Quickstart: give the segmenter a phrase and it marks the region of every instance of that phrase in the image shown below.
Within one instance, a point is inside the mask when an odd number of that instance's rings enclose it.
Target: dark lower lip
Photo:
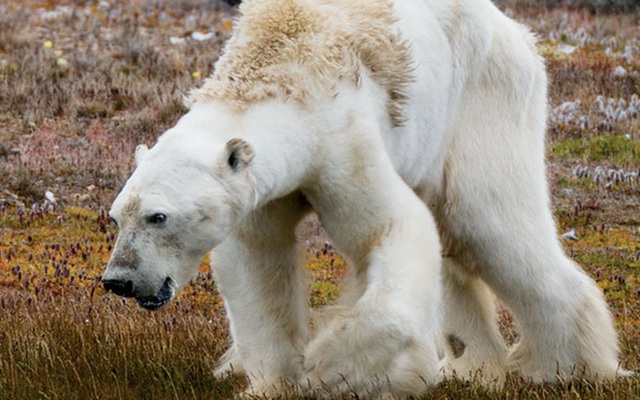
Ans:
[[[171,278],[167,278],[158,292],[155,296],[149,296],[136,298],[137,304],[141,307],[145,309],[153,311],[158,309],[164,306],[174,297],[175,293],[174,282]]]

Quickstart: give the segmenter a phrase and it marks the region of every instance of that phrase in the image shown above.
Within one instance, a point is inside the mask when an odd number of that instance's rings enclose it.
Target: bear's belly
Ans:
[[[457,91],[453,86],[453,58],[448,39],[438,19],[422,0],[415,0],[406,2],[396,2],[394,7],[398,20],[398,27],[404,39],[409,42],[414,65],[413,80],[406,89],[408,101],[404,109],[407,120],[405,124],[384,134],[385,146],[396,170],[407,184],[412,188],[439,187],[448,143],[448,132],[457,107]]]

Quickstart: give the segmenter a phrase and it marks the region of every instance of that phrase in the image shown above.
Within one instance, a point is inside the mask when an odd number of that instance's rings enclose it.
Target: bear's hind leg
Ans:
[[[303,348],[307,338],[308,323],[307,310],[307,295],[303,268],[298,264],[299,254],[293,229],[310,208],[298,192],[285,198],[276,200],[253,212],[212,254],[214,276],[224,301],[233,341],[232,347],[222,360],[215,374],[219,376],[232,369],[237,372],[244,371],[250,379],[250,393],[270,396],[280,392],[283,386],[298,379],[302,371]]]
[[[592,279],[564,254],[556,235],[555,225],[546,202],[539,197],[541,193],[531,194],[532,189],[544,191],[544,184],[536,189],[528,185],[522,176],[497,174],[495,179],[511,189],[500,196],[485,183],[467,180],[457,188],[456,203],[451,205],[448,217],[448,233],[474,260],[476,273],[514,314],[521,336],[508,357],[508,368],[536,381],[546,381],[582,375],[593,378],[614,377],[618,372],[618,346],[611,315],[602,293]]]
[[[529,256],[519,245],[512,249],[493,249],[499,253],[487,256],[493,260],[491,266],[486,263],[482,274],[499,296],[513,312],[521,332],[520,341],[515,344],[508,357],[509,369],[535,381],[552,381],[557,379],[582,378],[596,379],[613,378],[621,371],[618,367],[618,345],[611,315],[602,293],[594,281],[558,249],[540,247],[529,249]],[[524,240],[534,240],[530,237]]]
[[[484,282],[478,277],[465,271],[457,259],[446,257],[443,261],[442,273],[443,281],[445,352],[445,373],[464,379],[476,380],[489,385],[501,385],[504,381],[506,370],[506,347],[497,325],[497,317],[495,300],[493,294]]]
[[[555,223],[550,209],[545,170],[545,136],[547,109],[546,77],[543,64],[534,51],[533,39],[518,25],[510,25],[495,34],[485,63],[474,67],[474,72],[466,83],[445,163],[443,196],[436,212],[444,238],[463,250],[475,263],[475,272],[513,313],[521,334],[518,342],[508,357],[509,368],[534,381],[546,381],[586,374],[590,378],[613,378],[618,372],[618,346],[611,315],[603,295],[593,280],[565,255],[558,239]]]

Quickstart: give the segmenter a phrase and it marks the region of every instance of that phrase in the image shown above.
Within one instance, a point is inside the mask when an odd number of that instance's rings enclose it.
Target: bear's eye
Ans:
[[[151,215],[146,218],[147,222],[151,224],[160,224],[165,222],[167,218],[168,217],[164,214],[160,213],[156,213]]]

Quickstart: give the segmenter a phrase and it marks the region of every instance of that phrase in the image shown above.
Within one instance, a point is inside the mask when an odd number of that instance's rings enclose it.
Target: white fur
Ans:
[[[152,294],[166,276],[184,286],[197,269],[196,259],[213,247],[212,263],[229,318],[233,344],[217,373],[233,370],[248,373],[254,393],[276,394],[286,381],[328,390],[327,394],[350,391],[372,396],[418,394],[438,380],[444,345],[444,370],[465,377],[481,372],[484,381],[500,383],[509,370],[541,382],[584,372],[589,378],[610,378],[618,372],[618,346],[607,305],[593,280],[563,254],[550,210],[544,163],[544,140],[547,110],[545,71],[530,32],[500,13],[489,0],[399,0],[394,3],[397,28],[409,44],[414,67],[412,83],[406,88],[405,125],[394,128],[386,107],[387,91],[363,68],[359,82],[335,81],[335,96],[319,96],[308,104],[272,98],[239,109],[216,99],[198,102],[149,152],[138,152],[138,167],[114,203],[111,215],[120,222],[121,232],[115,255],[127,244],[142,257],[135,270],[111,264],[104,275],[110,279],[127,279]],[[298,263],[294,227],[313,208],[326,230],[350,262],[355,278],[333,320],[314,337],[309,337],[304,274]],[[492,291],[514,312],[522,337],[508,355],[497,329]],[[229,140],[239,137],[246,156],[235,171],[229,167]],[[163,227],[144,225],[143,216],[161,210],[169,215]],[[163,250],[160,237],[179,237],[173,253]],[[465,348],[461,356],[448,345],[452,337]],[[134,199],[139,199],[139,211],[129,211]],[[446,257],[441,275],[441,254]]]

